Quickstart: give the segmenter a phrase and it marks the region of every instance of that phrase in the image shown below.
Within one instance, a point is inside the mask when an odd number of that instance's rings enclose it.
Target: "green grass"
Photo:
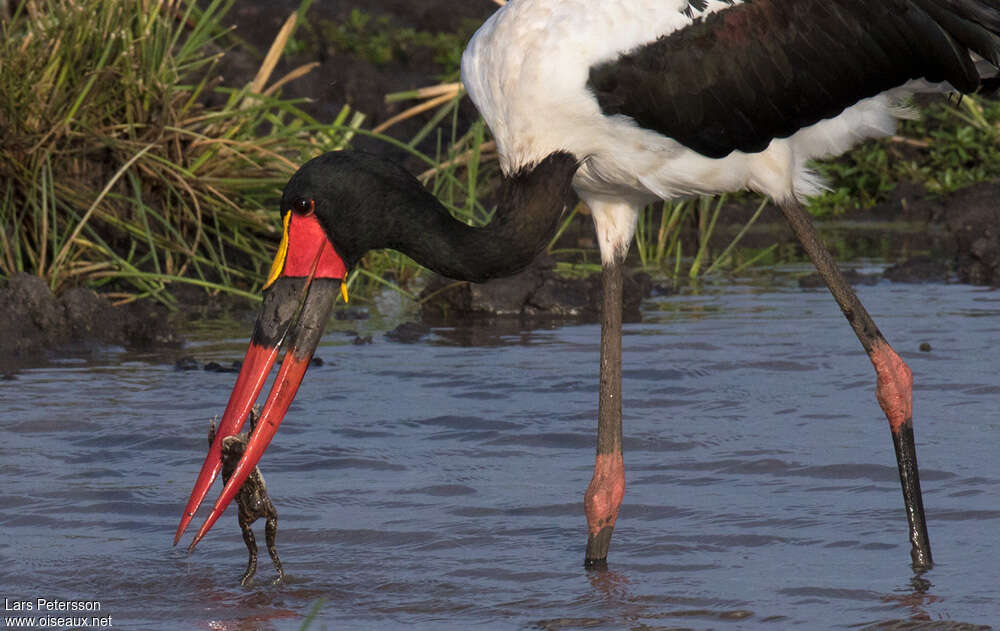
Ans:
[[[170,284],[176,281],[257,298],[278,239],[277,202],[287,177],[302,163],[324,151],[346,147],[360,133],[406,150],[423,170],[422,179],[455,216],[472,225],[488,222],[499,171],[483,123],[459,129],[460,90],[437,96],[422,128],[408,140],[363,129],[363,115],[345,108],[334,121],[317,121],[301,109],[302,102],[280,97],[280,85],[309,73],[306,65],[275,81],[270,75],[279,54],[295,42],[293,21],[279,34],[257,77],[247,85],[221,86],[214,68],[232,41],[221,21],[233,0],[215,0],[198,6],[190,0],[155,3],[53,0],[35,13],[20,12],[0,25],[0,208],[0,275],[26,271],[43,276],[54,290],[82,283],[124,300],[150,296],[170,304]],[[814,214],[832,214],[885,201],[900,180],[916,181],[933,195],[1000,176],[998,130],[1000,103],[968,96],[960,102],[925,107],[921,121],[904,122],[897,138],[862,145],[841,159],[817,165],[834,189],[811,203]],[[708,249],[709,239],[720,217],[721,201],[692,200],[651,205],[639,220],[636,250],[641,266],[660,274],[686,279],[775,260],[774,247],[748,253],[736,247],[746,228],[718,254]],[[467,34],[429,34],[396,29],[386,19],[355,11],[346,25],[325,25],[334,44],[372,61],[397,60],[421,47],[439,57],[444,74],[454,73]],[[397,252],[370,252],[348,279],[352,295],[360,298],[387,286],[413,297],[422,268]],[[556,250],[568,274],[594,270],[599,259],[593,251]],[[560,235],[571,223],[590,220],[574,211],[564,222]],[[386,97],[395,100],[424,97],[409,91]],[[695,241],[680,238],[680,230],[696,231]],[[432,156],[417,150],[431,142]]]
[[[213,72],[228,38],[220,20],[232,3],[217,0],[198,10],[193,2],[163,2],[146,11],[140,3],[55,0],[39,16],[20,13],[0,27],[0,64],[23,71],[0,73],[0,182],[0,274],[25,271],[45,277],[53,290],[84,283],[120,299],[152,297],[171,304],[170,283],[184,282],[257,299],[279,236],[276,210],[281,188],[299,165],[322,152],[344,148],[355,134],[368,134],[408,151],[426,167],[426,184],[456,216],[470,223],[487,222],[491,214],[481,201],[493,185],[489,166],[480,164],[484,130],[480,123],[459,137],[457,116],[460,93],[441,105],[417,136],[406,141],[361,129],[362,115],[344,108],[335,120],[321,124],[300,109],[301,102],[282,98],[275,88],[310,69],[305,66],[270,84],[270,70],[291,37],[293,28],[282,31],[256,78],[246,86],[220,86]],[[362,297],[374,287],[390,285],[411,296],[406,287],[421,269],[398,252],[370,252],[348,280],[353,293]],[[414,148],[443,124],[451,129],[448,140],[439,136],[434,157]],[[210,94],[216,106],[203,105]]]
[[[152,3],[54,0],[35,16],[22,11],[0,26],[0,60],[9,71],[0,72],[0,216],[0,269],[6,276],[22,270],[43,276],[53,289],[84,283],[127,298],[151,296],[170,302],[167,283],[180,281],[254,297],[269,264],[277,234],[275,209],[282,185],[300,163],[320,152],[345,147],[362,119],[345,108],[334,122],[321,124],[267,86],[273,55],[249,86],[220,86],[214,73],[226,34],[219,20],[232,3],[215,0],[199,10],[192,1]],[[210,92],[219,106],[202,105]]]
[[[722,270],[736,272],[759,262],[773,251],[773,247],[760,252],[749,253],[738,249],[739,244],[764,210],[768,200],[762,198],[751,216],[721,252],[714,254],[709,246],[728,197],[723,195],[716,198],[703,196],[696,198],[654,204],[642,210],[637,224],[635,248],[642,268],[655,274],[669,276],[676,281],[683,279],[693,280]],[[685,254],[685,232],[695,235],[695,245]]]
[[[396,26],[389,15],[375,15],[361,9],[353,8],[345,21],[339,23],[324,19],[318,20],[314,28],[322,41],[327,42],[335,52],[352,54],[377,65],[385,65],[392,62],[404,62],[414,55],[428,55],[440,68],[440,79],[453,80],[457,77],[462,53],[466,43],[479,24],[470,20],[464,21],[458,33],[421,31],[408,27]]]
[[[943,194],[966,186],[1000,177],[1000,101],[978,96],[964,96],[960,101],[940,99],[920,108],[920,119],[902,121],[896,137],[865,143],[835,160],[816,163],[816,168],[826,179],[832,190],[810,201],[809,211],[818,216],[834,215],[856,208],[865,208],[889,200],[899,181],[910,181],[921,185],[932,195]]]

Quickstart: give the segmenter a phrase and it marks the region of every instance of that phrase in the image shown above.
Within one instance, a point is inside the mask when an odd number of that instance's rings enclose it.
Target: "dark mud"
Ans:
[[[880,258],[899,261],[878,275],[850,273],[848,279],[853,284],[873,284],[882,278],[899,283],[956,282],[1000,287],[1000,181],[990,181],[942,195],[931,195],[921,187],[909,182],[900,182],[890,201],[871,208],[850,211],[831,220],[816,220],[816,224],[837,260],[843,260],[855,256]],[[776,206],[768,206],[755,226],[740,243],[742,247],[763,248],[776,242],[794,244],[795,240]],[[720,223],[725,222],[714,234],[711,242],[719,252],[751,216],[756,208],[756,203],[732,203],[724,207]],[[809,287],[821,285],[817,275],[803,277],[800,284]],[[844,248],[837,248],[838,240],[844,244]]]
[[[1000,286],[1000,205],[1000,186],[991,182],[961,190],[951,195],[947,207],[942,204],[941,213],[948,231],[954,239],[956,268],[959,278],[962,282],[978,285]]]
[[[946,262],[926,256],[919,256],[896,264],[883,270],[882,277],[896,283],[946,282],[952,278],[951,268]]]
[[[871,220],[905,221],[921,223],[926,226],[925,235],[932,236],[935,257],[920,256],[909,258],[899,265],[886,271],[886,277],[895,282],[916,282],[937,281],[954,277],[960,282],[976,285],[1000,286],[1000,182],[993,181],[977,184],[942,196],[928,196],[918,189],[901,186],[893,202],[873,209]]]
[[[22,273],[10,277],[0,289],[0,370],[9,362],[28,363],[45,360],[50,352],[59,349],[89,350],[101,345],[119,345],[131,350],[177,347],[181,344],[181,338],[169,323],[167,308],[147,301],[132,302],[121,306],[115,306],[92,290],[81,288],[69,289],[57,297],[51,292],[42,278]]]
[[[556,273],[553,260],[542,258],[517,275],[482,283],[458,282],[438,276],[432,279],[421,294],[421,315],[425,322],[440,323],[454,323],[455,319],[513,317],[531,321],[569,320],[576,322],[595,322],[599,317],[602,291],[601,274],[593,274],[583,278],[569,278]],[[639,321],[641,300],[650,296],[654,286],[651,277],[647,273],[633,271],[624,275],[624,321]]]

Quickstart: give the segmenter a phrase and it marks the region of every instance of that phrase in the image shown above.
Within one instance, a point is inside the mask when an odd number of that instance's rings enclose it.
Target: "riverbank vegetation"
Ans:
[[[309,28],[346,53],[379,64],[420,51],[435,65],[429,76],[450,81],[427,90],[396,92],[387,97],[414,106],[380,125],[367,125],[365,114],[344,106],[332,120],[317,120],[301,98],[282,97],[282,88],[311,74],[319,63],[307,60],[309,38],[300,36],[308,1],[287,21],[251,76],[236,84],[222,82],[216,69],[224,56],[243,44],[222,24],[234,0],[214,0],[200,5],[184,0],[51,0],[13,3],[13,13],[0,21],[0,275],[24,271],[42,276],[53,290],[84,284],[120,300],[150,297],[171,304],[174,282],[256,298],[278,239],[276,209],[281,187],[298,165],[321,152],[343,148],[359,137],[374,138],[406,155],[427,186],[458,216],[471,224],[489,220],[498,167],[488,133],[481,123],[460,125],[461,88],[456,84],[457,61],[472,27],[452,35],[397,27],[385,17],[355,9],[345,23],[311,20]],[[818,215],[889,200],[896,182],[909,179],[933,194],[1000,176],[997,143],[1000,105],[978,97],[925,108],[923,120],[903,124],[899,136],[856,149],[839,161],[818,166],[833,188],[811,205]],[[707,236],[718,222],[721,205],[709,199],[654,205],[641,219],[637,263],[666,275],[692,276],[755,263],[767,252],[731,256],[732,251],[709,252]],[[406,293],[420,269],[401,254],[385,252],[369,255],[351,275],[352,294],[363,298],[368,288],[388,284]],[[593,265],[595,253],[554,243],[552,250],[570,264]],[[394,124],[417,117],[424,121],[416,132],[397,138]],[[278,59],[290,50],[300,63],[276,77]],[[572,222],[589,221],[580,207],[559,231],[563,235]],[[681,228],[694,231],[693,243],[679,238]],[[760,201],[745,195],[745,203],[756,208]]]
[[[191,2],[116,2],[55,0],[37,5],[24,2],[3,26],[0,56],[5,67],[0,88],[0,165],[2,228],[0,264],[5,275],[24,270],[43,276],[54,290],[74,283],[112,289],[117,295],[169,299],[165,286],[177,281],[250,294],[265,271],[275,234],[273,195],[299,163],[320,151],[344,147],[362,118],[346,109],[334,123],[320,123],[277,94],[281,85],[311,70],[307,65],[275,80],[270,76],[283,42],[295,27],[293,19],[248,85],[221,86],[212,71],[222,55],[226,32],[219,20],[231,3],[216,0],[200,10]]]

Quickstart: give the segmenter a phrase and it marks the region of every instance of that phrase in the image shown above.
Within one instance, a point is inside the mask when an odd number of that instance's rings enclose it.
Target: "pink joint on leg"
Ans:
[[[590,535],[597,535],[605,528],[614,526],[625,492],[625,476],[623,458],[621,453],[613,454],[598,454],[595,463],[594,474],[585,494],[585,507]]]
[[[890,428],[894,433],[898,431],[902,424],[912,420],[912,389],[913,379],[911,370],[902,359],[892,348],[888,343],[880,340],[876,342],[870,354],[870,358],[875,368],[877,375],[877,398],[890,424]]]

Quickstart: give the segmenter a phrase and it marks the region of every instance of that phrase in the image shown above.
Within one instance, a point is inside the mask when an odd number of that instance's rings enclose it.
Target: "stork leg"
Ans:
[[[780,207],[795,234],[830,290],[874,365],[877,376],[877,399],[888,420],[893,439],[909,528],[913,569],[920,570],[931,567],[932,561],[921,495],[912,420],[912,373],[900,356],[890,346],[844,277],[827,249],[823,244],[804,209],[795,201],[781,203]]]
[[[588,524],[588,538],[585,561],[585,568],[606,568],[606,559],[614,526],[625,491],[625,479],[622,449],[622,409],[621,404],[622,382],[621,361],[622,339],[622,277],[623,257],[615,256],[612,261],[604,264],[602,270],[603,289],[599,401],[597,443],[597,451],[593,477],[585,493],[585,506]]]

